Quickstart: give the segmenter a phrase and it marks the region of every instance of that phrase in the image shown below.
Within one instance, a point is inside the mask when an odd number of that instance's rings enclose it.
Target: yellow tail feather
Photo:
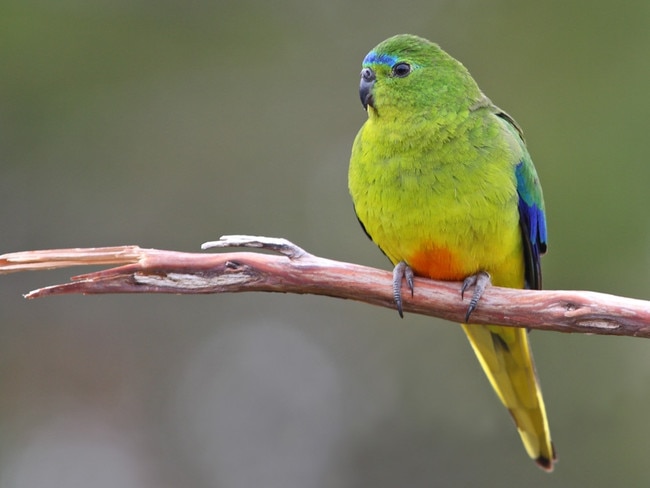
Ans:
[[[463,324],[464,329],[475,352],[486,374],[498,396],[513,418],[527,452],[538,464],[542,468],[548,471],[552,470],[556,457],[551,438],[544,404],[537,379],[525,329],[496,326],[468,325]]]

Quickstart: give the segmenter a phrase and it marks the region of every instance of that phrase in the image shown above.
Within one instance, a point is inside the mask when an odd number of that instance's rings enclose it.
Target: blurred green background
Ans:
[[[223,234],[244,233],[286,237],[320,256],[389,268],[389,264],[363,234],[354,216],[345,185],[352,138],[366,117],[356,94],[361,60],[375,44],[394,33],[409,32],[435,40],[467,66],[487,95],[521,123],[545,189],[551,246],[544,262],[546,288],[587,289],[643,298],[650,297],[650,226],[648,208],[650,2],[646,0],[615,2],[420,1],[224,1],[4,0],[0,6],[0,252],[45,248],[128,244],[191,251]],[[411,315],[400,321],[394,311],[319,297],[254,294],[226,296],[93,296],[22,300],[21,292],[66,279],[77,270],[0,277],[0,487],[276,487],[515,486],[573,487],[648,486],[650,439],[650,343],[645,340],[533,332],[532,340],[560,462],[552,476],[543,473],[528,459],[507,413],[499,404],[458,326]]]

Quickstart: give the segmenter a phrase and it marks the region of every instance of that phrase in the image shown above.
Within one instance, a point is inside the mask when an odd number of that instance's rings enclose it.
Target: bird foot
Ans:
[[[479,272],[466,278],[463,283],[461,290],[461,300],[464,299],[464,295],[468,288],[474,286],[475,288],[471,298],[469,304],[465,317],[465,322],[469,321],[470,316],[476,308],[480,299],[488,285],[491,284],[490,274],[484,271]]]
[[[411,268],[404,261],[400,261],[394,268],[393,273],[393,297],[400,317],[403,318],[402,297],[401,293],[402,289],[402,282],[404,278],[411,292],[411,296],[413,296],[414,290],[414,274]]]

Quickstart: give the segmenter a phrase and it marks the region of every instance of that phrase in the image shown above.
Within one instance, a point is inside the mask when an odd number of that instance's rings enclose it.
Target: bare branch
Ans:
[[[214,254],[199,254],[139,248],[135,246],[49,250],[11,253],[0,256],[0,274],[23,271],[50,269],[81,265],[121,265],[116,267],[73,277],[70,282],[37,289],[24,296],[31,298],[64,294],[147,293],[200,294],[258,291],[321,295],[349,299],[390,308],[395,307],[392,295],[392,274],[388,271],[316,257],[285,239],[248,236],[224,236],[218,241],[203,244],[203,249],[211,248],[246,247],[273,251],[281,255],[246,252]],[[536,291],[489,287],[470,318],[472,323],[504,325],[554,331],[642,337],[650,337],[650,302],[587,291]],[[461,299],[460,284],[415,278],[415,295],[404,294],[404,311],[442,318],[455,322],[463,322],[468,304]]]

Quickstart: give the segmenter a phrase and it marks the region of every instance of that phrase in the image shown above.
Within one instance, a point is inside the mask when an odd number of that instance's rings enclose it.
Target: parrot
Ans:
[[[367,117],[353,142],[348,175],[348,185],[355,212],[363,230],[394,265],[392,286],[396,307],[402,317],[402,283],[406,282],[412,294],[414,276],[438,280],[462,282],[461,297],[472,287],[473,292],[462,327],[495,392],[512,417],[527,453],[543,470],[552,471],[557,458],[550,436],[548,419],[529,345],[528,332],[525,328],[472,324],[469,320],[487,286],[541,289],[540,257],[547,251],[547,230],[542,189],[520,127],[511,116],[496,106],[483,93],[464,65],[441,49],[438,44],[410,34],[401,34],[381,42],[363,59],[359,92]]]

